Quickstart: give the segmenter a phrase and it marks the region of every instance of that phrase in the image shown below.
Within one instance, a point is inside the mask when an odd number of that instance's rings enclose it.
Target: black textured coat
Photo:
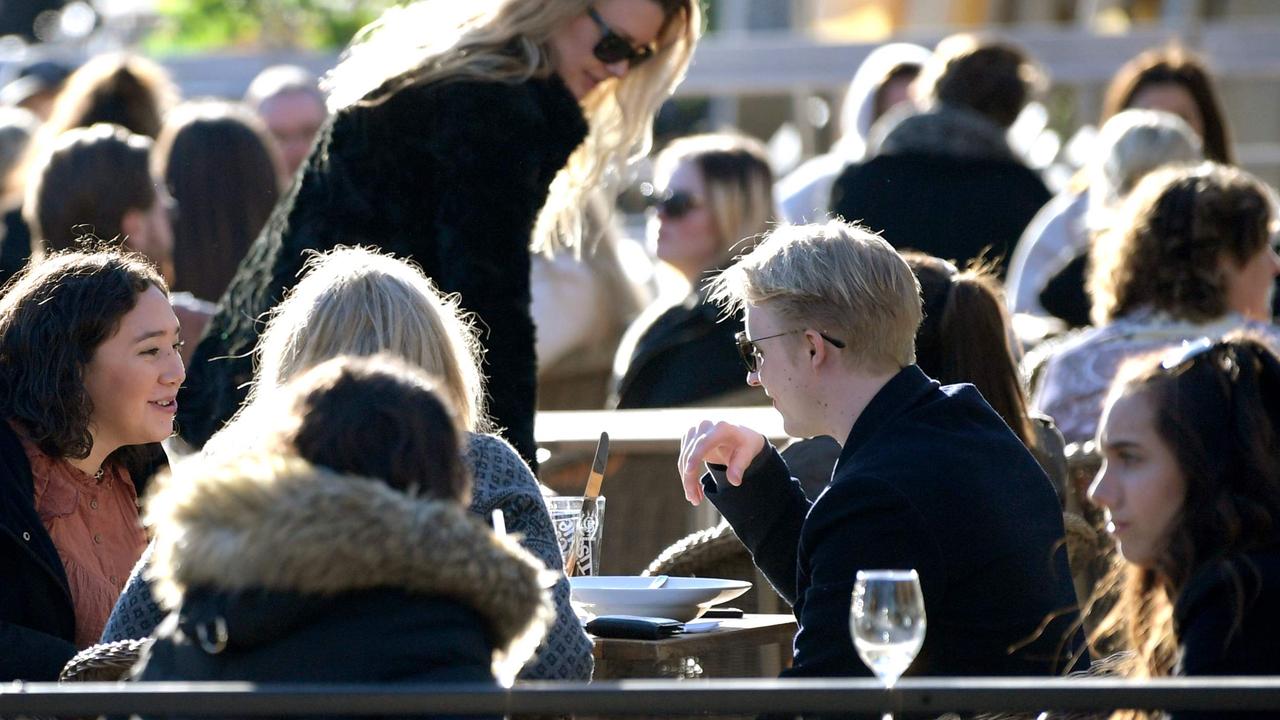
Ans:
[[[338,112],[325,127],[303,171],[244,259],[194,355],[179,406],[179,429],[185,439],[200,447],[235,412],[253,372],[251,353],[262,327],[260,319],[297,281],[307,250],[327,250],[339,245],[368,244],[416,262],[444,293],[460,293],[462,306],[480,319],[492,418],[525,459],[534,460],[533,423],[536,401],[536,365],[533,322],[530,314],[529,245],[534,221],[546,198],[550,183],[588,132],[581,109],[562,81],[554,77],[517,84],[463,81],[401,88],[378,105],[349,107]]]

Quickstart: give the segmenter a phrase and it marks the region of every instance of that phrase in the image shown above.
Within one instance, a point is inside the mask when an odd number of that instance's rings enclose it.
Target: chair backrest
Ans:
[[[93,645],[77,653],[64,667],[59,676],[59,682],[111,682],[129,679],[130,673],[136,663],[153,642],[153,638],[129,639]]]
[[[749,552],[726,521],[716,527],[692,533],[676,542],[660,553],[642,574],[646,576],[667,575],[690,577],[707,577],[748,581],[752,583],[752,589],[734,601],[734,605],[749,613],[771,613],[788,611],[786,604],[754,565]]]

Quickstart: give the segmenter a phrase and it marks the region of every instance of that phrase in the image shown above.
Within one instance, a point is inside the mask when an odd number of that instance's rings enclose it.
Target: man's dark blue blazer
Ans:
[[[714,481],[720,467],[702,479],[709,499],[729,521],[771,583],[792,604],[799,626],[790,676],[863,676],[871,674],[855,653],[849,633],[850,596],[858,569],[917,569],[921,582],[927,618],[925,643],[907,675],[1047,675],[1064,673],[1082,648],[1076,600],[1067,561],[1061,510],[1050,481],[1021,442],[971,384],[941,387],[913,365],[902,369],[877,393],[853,425],[827,489],[811,504],[777,452],[768,445],[751,463],[739,488]]]

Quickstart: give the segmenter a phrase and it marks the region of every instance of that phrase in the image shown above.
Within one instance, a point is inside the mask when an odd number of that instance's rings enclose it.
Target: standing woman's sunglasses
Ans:
[[[607,65],[626,60],[632,69],[653,56],[655,49],[653,45],[647,45],[640,48],[634,47],[628,40],[617,33],[608,25],[593,7],[589,7],[587,11],[588,16],[594,21],[602,33],[602,37],[593,48],[593,53],[596,58]]]

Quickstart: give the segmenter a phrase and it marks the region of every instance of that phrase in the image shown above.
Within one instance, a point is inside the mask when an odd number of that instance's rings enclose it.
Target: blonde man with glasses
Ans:
[[[855,225],[833,220],[822,225],[782,226],[713,281],[713,297],[729,309],[745,311],[746,329],[738,342],[748,367],[747,384],[763,387],[782,416],[787,433],[795,437],[828,435],[843,442],[830,485],[814,502],[808,501],[777,451],[756,431],[724,422],[705,421],[685,433],[679,464],[687,499],[695,505],[707,498],[727,518],[772,584],[792,604],[799,626],[790,676],[869,676],[849,638],[850,599],[858,569],[915,569],[919,575],[929,622],[924,644],[908,675],[1050,675],[1074,666],[1081,648],[1059,505],[1050,482],[1026,448],[970,384],[942,387],[915,367],[914,339],[922,314],[918,283],[906,262],[885,240]]]

